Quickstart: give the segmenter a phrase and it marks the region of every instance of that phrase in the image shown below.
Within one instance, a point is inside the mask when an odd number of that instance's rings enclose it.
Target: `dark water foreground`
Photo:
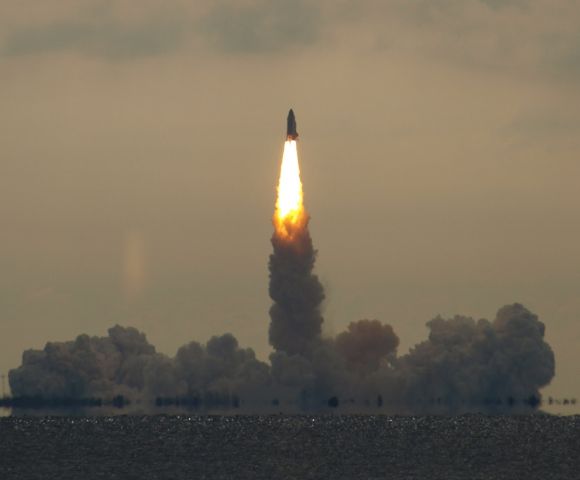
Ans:
[[[132,416],[100,417],[12,417],[0,419],[0,479],[240,479],[326,478],[338,479],[580,479],[580,417],[526,416],[493,417],[478,415],[452,417],[370,416],[277,416]]]

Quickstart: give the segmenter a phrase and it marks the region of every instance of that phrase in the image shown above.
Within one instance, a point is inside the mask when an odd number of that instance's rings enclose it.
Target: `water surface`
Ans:
[[[498,417],[475,415],[452,417],[422,416],[358,416],[354,415],[302,416],[171,416],[152,416],[78,417],[18,417],[0,418],[0,479],[7,479],[211,479],[280,479],[284,478],[313,479],[457,479],[545,479],[580,478],[580,416],[558,417],[545,415]]]

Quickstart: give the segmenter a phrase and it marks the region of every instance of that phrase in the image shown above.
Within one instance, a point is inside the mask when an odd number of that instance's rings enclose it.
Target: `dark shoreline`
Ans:
[[[518,399],[513,397],[501,398],[489,398],[478,400],[444,399],[440,398],[424,399],[404,404],[387,404],[379,394],[375,399],[357,403],[353,400],[347,401],[332,396],[327,402],[305,405],[295,402],[280,403],[276,398],[269,402],[245,402],[237,396],[212,395],[189,397],[158,397],[154,399],[130,399],[120,395],[110,398],[91,397],[83,398],[70,397],[66,398],[57,397],[45,398],[40,396],[24,397],[0,397],[0,408],[9,408],[17,412],[53,411],[74,414],[84,411],[88,414],[104,410],[112,414],[141,413],[184,413],[203,414],[208,412],[265,414],[280,413],[306,413],[381,414],[441,414],[454,415],[470,413],[497,414],[528,414],[540,411],[541,407],[559,405],[575,407],[576,399],[553,400],[550,396],[547,402],[534,396]]]

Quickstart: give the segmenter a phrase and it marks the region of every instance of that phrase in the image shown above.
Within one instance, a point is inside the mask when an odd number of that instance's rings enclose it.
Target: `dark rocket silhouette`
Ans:
[[[290,109],[287,119],[287,140],[296,140],[298,136],[298,135],[294,113],[292,109]]]

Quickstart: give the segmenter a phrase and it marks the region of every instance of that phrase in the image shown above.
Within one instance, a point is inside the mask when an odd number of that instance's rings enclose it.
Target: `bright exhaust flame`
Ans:
[[[277,234],[282,237],[292,238],[292,233],[295,228],[302,225],[305,218],[305,213],[303,205],[303,195],[297,151],[296,140],[289,140],[285,142],[280,177],[277,192],[276,210],[274,216],[274,224]]]

